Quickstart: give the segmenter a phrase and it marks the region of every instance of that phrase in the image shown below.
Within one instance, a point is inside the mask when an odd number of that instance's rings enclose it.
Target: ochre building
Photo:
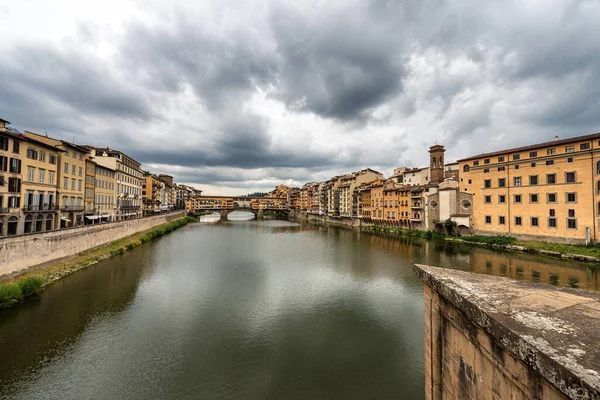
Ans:
[[[459,160],[460,182],[461,192],[473,193],[473,231],[483,234],[503,234],[534,239],[573,242],[597,241],[600,235],[600,133],[531,145],[483,154]]]

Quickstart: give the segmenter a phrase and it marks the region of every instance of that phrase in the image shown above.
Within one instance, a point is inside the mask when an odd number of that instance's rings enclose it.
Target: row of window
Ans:
[[[30,182],[44,183],[51,184],[55,184],[55,171],[47,171],[41,168],[37,169],[38,171],[38,177],[36,182],[35,176],[36,168],[34,167],[28,167],[28,172],[27,181]],[[46,172],[48,172],[47,177],[48,175],[48,180],[46,183]]]
[[[565,179],[564,183],[576,183],[576,172],[565,172]],[[546,184],[557,184],[557,174],[553,173],[551,174],[546,174]],[[538,175],[530,175],[529,178],[529,185],[534,186],[539,184],[539,179]],[[522,177],[513,177],[513,186],[518,187],[522,186]],[[507,182],[506,178],[498,178],[498,187],[507,187]],[[492,188],[492,179],[484,179],[484,188]]]
[[[566,218],[566,227],[569,229],[577,229],[577,219],[573,217],[575,216],[574,210],[569,210],[569,217]],[[551,216],[547,218],[547,228],[558,228],[558,219],[553,215],[556,215],[550,212]],[[540,217],[530,217],[530,227],[540,227]],[[519,216],[514,216],[514,226],[523,226],[523,217]],[[506,216],[498,216],[498,225],[506,225]],[[485,218],[485,224],[490,225],[492,224],[492,216],[488,215]]]
[[[21,173],[21,160],[16,158],[9,158],[5,156],[0,156],[0,171],[14,173]]]
[[[5,207],[13,208],[17,208],[20,207],[20,196],[8,196],[7,199],[7,203],[8,204],[4,205],[4,197],[0,195],[0,208]]]
[[[73,178],[71,178],[71,190],[75,190],[82,191],[82,180],[77,180]],[[63,178],[63,189],[68,189],[69,187],[69,178],[64,177],[66,178]]]
[[[591,145],[588,141],[588,143],[583,143],[579,145],[579,150],[582,151],[591,149]],[[565,148],[565,153],[573,153],[575,150],[575,145],[566,145]],[[546,150],[546,155],[556,155],[556,148],[550,148]],[[529,158],[534,158],[538,157],[538,151],[530,151],[529,154]],[[512,154],[512,160],[516,161],[521,159],[521,154]],[[505,156],[500,156],[497,158],[497,162],[505,162]],[[483,160],[484,164],[490,164],[492,159],[487,158]],[[479,160],[473,161],[473,166],[479,166]],[[600,140],[598,144],[600,147]]]
[[[78,160],[83,161],[84,153],[79,152],[75,150],[70,150],[67,148],[65,152],[66,157],[71,156],[75,159],[80,159]]]
[[[565,194],[565,203],[570,204],[577,203],[577,192],[569,192]],[[546,193],[546,204],[553,204],[558,203],[558,193]],[[538,204],[540,201],[539,194],[529,194],[529,204]],[[513,204],[523,204],[523,194],[513,194]],[[507,201],[507,195],[502,194],[498,196],[498,204],[505,204]],[[492,195],[484,195],[484,204],[492,204]]]
[[[83,176],[83,167],[77,167],[75,164],[71,165],[71,173],[72,175],[76,175],[78,171],[78,176]],[[64,162],[64,173],[69,173],[69,163]]]
[[[0,150],[7,151],[9,150],[9,138],[2,136],[0,136]],[[18,154],[20,150],[20,142],[17,140],[13,140],[13,153],[14,153]]]
[[[101,179],[96,178],[95,183],[95,187],[102,189],[114,190],[114,187],[115,183],[111,181],[108,181]]]
[[[28,147],[27,150],[26,156],[30,159],[37,160],[41,162],[46,162],[46,157],[47,153],[44,151],[39,151],[31,147]],[[51,154],[48,155],[48,160],[49,164],[56,165],[57,161],[57,156],[54,154],[49,153]],[[14,142],[17,143],[17,141]]]

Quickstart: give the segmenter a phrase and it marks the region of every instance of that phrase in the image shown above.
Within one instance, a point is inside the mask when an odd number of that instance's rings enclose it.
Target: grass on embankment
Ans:
[[[99,247],[82,252],[65,260],[32,270],[0,283],[0,308],[10,307],[24,298],[37,293],[45,286],[74,272],[94,264],[101,260],[107,259],[121,254],[138,246],[175,230],[191,222],[194,218],[188,217],[163,224],[147,231],[135,234]]]
[[[456,238],[448,238],[448,240],[458,240],[472,243],[503,247],[509,250],[516,250],[531,253],[537,253],[554,256],[560,256],[566,258],[578,258],[570,255],[577,256],[592,257],[600,259],[600,245],[584,245],[555,243],[535,241],[518,241],[515,237],[507,236],[464,236]]]

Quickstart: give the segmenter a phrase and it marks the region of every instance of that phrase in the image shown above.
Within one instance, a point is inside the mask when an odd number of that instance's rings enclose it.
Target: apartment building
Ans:
[[[108,167],[96,163],[94,164],[95,170],[94,201],[96,213],[94,220],[94,223],[99,222],[110,222],[115,220],[116,176],[116,171]]]
[[[60,199],[57,187],[59,180],[60,157],[66,151],[46,141],[38,140],[38,135],[29,135],[26,131],[20,147],[22,166],[21,195],[22,215],[17,234],[39,232],[52,230],[59,227],[59,211],[58,206]],[[83,191],[80,198],[83,199]]]
[[[175,206],[175,201],[176,197],[175,186],[174,181],[172,176],[164,174],[160,174],[159,177],[160,181],[164,183],[162,197],[163,202],[161,206],[163,210],[173,209]]]
[[[371,220],[376,222],[380,222],[384,220],[385,216],[384,211],[384,184],[383,180],[378,182],[371,185],[370,193],[371,201]]]
[[[115,212],[115,219],[118,221],[140,217],[142,214],[142,190],[143,174],[140,168],[141,164],[121,151],[109,148],[98,148],[91,146],[82,146],[90,151],[96,163],[110,169],[115,171],[116,175]]]
[[[358,199],[355,189],[362,184],[375,181],[379,179],[383,179],[383,174],[369,168],[368,168],[345,175],[340,178],[341,182],[338,187],[339,193],[339,216],[344,217],[358,217]]]
[[[61,228],[83,225],[85,188],[84,185],[86,162],[89,158],[88,150],[75,144],[31,132],[25,131],[24,134],[26,138],[34,139],[61,150],[58,154],[58,191],[60,211],[60,224]]]
[[[15,235],[19,233],[18,227],[21,217],[21,212],[20,208],[21,204],[22,164],[22,158],[21,153],[23,138],[13,132],[8,126],[10,122],[0,118],[0,236]]]
[[[85,163],[85,180],[84,184],[85,188],[84,197],[84,204],[85,208],[84,211],[84,224],[92,224],[96,222],[99,218],[96,217],[95,196],[95,182],[96,164],[89,156]]]
[[[142,171],[144,179],[142,185],[142,203],[143,215],[152,215],[155,211],[159,211],[163,200],[163,191],[164,183],[155,175],[147,171]]]
[[[569,242],[587,242],[598,239],[600,227],[600,133],[594,134],[553,141],[477,155],[459,160],[461,192],[473,194],[473,228],[478,234],[502,234],[547,240],[561,240]]]

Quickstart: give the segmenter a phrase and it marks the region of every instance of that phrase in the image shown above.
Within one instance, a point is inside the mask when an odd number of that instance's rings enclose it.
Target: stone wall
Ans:
[[[496,232],[492,231],[480,230],[473,230],[473,235],[492,236],[504,235],[511,236],[523,241],[537,241],[553,243],[576,244],[585,244],[586,240],[585,239],[559,236],[529,235],[525,234],[517,234],[513,232],[501,233]]]
[[[294,210],[290,210],[288,217],[290,220],[299,221],[309,221],[329,224],[333,225],[337,225],[347,227],[361,227],[361,220],[357,218],[338,217],[336,218],[328,216],[309,213],[305,211]]]
[[[185,217],[185,211],[175,213],[163,214],[156,216],[107,224],[91,225],[69,229],[36,234],[12,237],[5,237],[0,239],[0,276],[17,272],[33,266],[70,256],[89,249],[100,246],[136,233],[147,230],[164,223]]]
[[[597,344],[598,334],[593,325],[600,321],[600,294],[559,288],[501,278],[423,266],[415,266],[417,274],[425,283],[424,298],[425,336],[425,399],[600,399],[600,380]]]

